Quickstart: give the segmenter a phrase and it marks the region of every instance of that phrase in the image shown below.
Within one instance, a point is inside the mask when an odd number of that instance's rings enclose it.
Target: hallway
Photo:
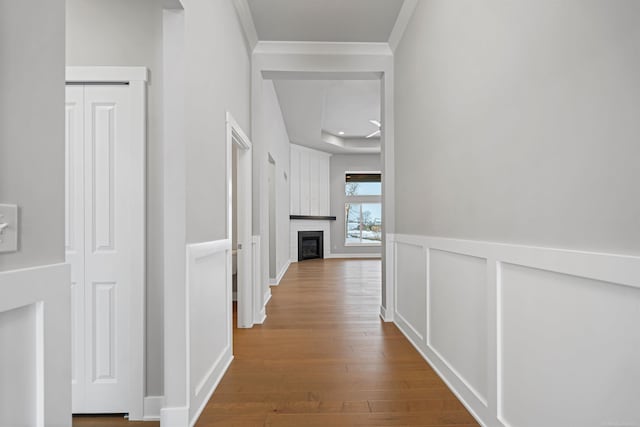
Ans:
[[[234,336],[234,361],[195,426],[371,426],[474,426],[479,425],[394,325],[381,322],[379,317],[381,268],[380,260],[334,260],[306,261],[292,264],[279,286],[272,288],[273,296],[268,306],[268,317],[265,324],[249,329],[236,329]]]

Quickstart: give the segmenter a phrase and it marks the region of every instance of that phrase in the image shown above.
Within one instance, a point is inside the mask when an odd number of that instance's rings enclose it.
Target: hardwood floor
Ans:
[[[273,297],[267,308],[268,317],[264,325],[234,331],[234,360],[195,427],[239,427],[268,426],[289,427],[388,426],[432,426],[462,427],[479,426],[473,418],[394,325],[382,322],[379,317],[381,268],[380,260],[315,260],[292,264],[279,286],[272,288]],[[118,419],[74,419],[74,427],[100,427],[137,424]],[[152,427],[158,423],[144,423],[145,427]]]
[[[249,329],[236,329],[234,335],[234,360],[195,427],[226,426],[293,426],[297,427],[332,426],[479,426],[473,418],[394,325],[382,322],[379,317],[381,268],[380,260],[336,260],[315,260],[292,264],[279,287],[272,287],[273,297],[267,308],[268,316],[265,324]]]

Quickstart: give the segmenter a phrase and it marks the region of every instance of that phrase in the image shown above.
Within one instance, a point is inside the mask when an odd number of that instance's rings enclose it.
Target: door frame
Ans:
[[[246,247],[237,249],[244,251],[244,256],[237,255],[238,287],[237,299],[238,305],[238,328],[250,328],[257,321],[253,308],[260,294],[256,287],[253,274],[252,239],[252,143],[231,114],[226,112],[226,150],[227,172],[226,176],[227,194],[227,239],[233,242],[233,185],[232,152],[234,145],[238,148],[237,165],[237,202],[238,216],[237,220],[238,238],[238,244],[241,236]]]
[[[134,170],[138,175],[131,187],[134,197],[134,211],[138,212],[133,219],[135,227],[142,230],[142,238],[137,241],[133,250],[141,262],[132,264],[132,276],[138,284],[130,289],[130,298],[129,315],[130,323],[129,350],[130,354],[129,363],[129,420],[140,420],[144,419],[144,400],[146,376],[145,344],[146,340],[145,328],[146,306],[145,302],[146,290],[146,96],[148,76],[148,69],[143,67],[78,66],[66,67],[66,83],[75,84],[128,84],[130,88],[132,112],[131,122],[132,130],[132,141],[136,148],[132,164],[139,166]]]
[[[251,104],[252,135],[256,144],[256,158],[262,158],[267,146],[262,140],[264,134],[263,107],[264,109],[263,81],[271,79],[320,80],[376,80],[380,82],[381,110],[381,126],[382,220],[383,237],[382,244],[382,272],[380,317],[386,322],[393,322],[395,310],[395,274],[393,268],[394,251],[391,241],[395,232],[395,187],[394,112],[393,106],[394,94],[394,60],[392,48],[397,42],[402,33],[393,31],[391,46],[387,43],[278,42],[274,41],[258,41],[252,53]],[[263,187],[257,191],[257,215],[259,219],[261,236],[265,235],[263,218],[266,207],[263,194],[267,194]],[[264,168],[260,167],[254,184],[259,187],[266,181]],[[417,0],[406,0],[408,17]],[[268,248],[263,248],[263,257],[268,260]],[[268,274],[262,273],[263,280],[268,280]]]

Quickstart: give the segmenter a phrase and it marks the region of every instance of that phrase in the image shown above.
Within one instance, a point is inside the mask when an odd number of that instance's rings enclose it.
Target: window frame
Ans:
[[[344,215],[344,227],[343,231],[344,247],[380,247],[382,244],[382,240],[378,242],[362,242],[362,237],[360,237],[360,242],[348,242],[348,227],[347,206],[351,204],[360,204],[360,224],[362,224],[362,204],[376,204],[380,205],[380,233],[382,238],[382,195],[355,195],[351,196],[346,194],[347,175],[352,174],[381,174],[381,171],[345,171],[344,176],[344,185],[343,187],[345,192]]]

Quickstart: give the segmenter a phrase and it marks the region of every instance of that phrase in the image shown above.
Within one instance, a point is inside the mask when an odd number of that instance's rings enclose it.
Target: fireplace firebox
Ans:
[[[302,261],[312,259],[324,258],[323,247],[323,231],[298,231],[298,261]]]

